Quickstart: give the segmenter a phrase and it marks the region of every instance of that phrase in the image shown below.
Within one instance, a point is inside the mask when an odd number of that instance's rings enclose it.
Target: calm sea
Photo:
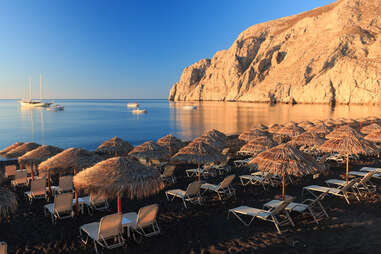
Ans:
[[[18,141],[32,141],[37,143],[55,145],[63,148],[78,147],[93,150],[105,140],[118,136],[128,141],[133,145],[137,145],[149,140],[155,140],[170,133],[184,140],[189,140],[200,135],[206,130],[214,128],[229,134],[236,134],[248,129],[254,125],[260,123],[266,124],[287,122],[291,120],[297,121],[346,117],[353,118],[368,116],[381,116],[381,106],[348,106],[340,105],[333,109],[327,105],[275,105],[247,103],[223,102],[175,103],[164,100],[57,100],[53,101],[65,106],[65,111],[55,112],[36,108],[32,109],[21,107],[16,100],[0,100],[0,149]],[[126,106],[127,102],[139,102],[142,108],[147,109],[148,113],[141,115],[134,115]],[[185,110],[183,105],[197,105],[197,110]]]

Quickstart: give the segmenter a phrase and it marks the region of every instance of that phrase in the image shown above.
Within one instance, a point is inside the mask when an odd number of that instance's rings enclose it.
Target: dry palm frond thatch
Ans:
[[[365,134],[369,134],[375,131],[381,130],[381,126],[380,125],[376,123],[372,123],[372,124],[366,126],[362,128],[361,129],[360,131]]]
[[[13,144],[0,151],[1,156],[2,155],[5,154],[10,151],[23,144],[25,143],[22,142],[17,142]]]
[[[286,136],[291,138],[299,135],[303,133],[305,131],[302,128],[295,125],[288,125],[290,126],[286,126],[278,130],[275,134],[283,136]]]
[[[284,127],[284,125],[275,123],[276,124],[273,124],[268,127],[268,132],[271,133],[275,133],[280,129]]]
[[[18,205],[17,200],[15,193],[4,187],[0,187],[0,219],[7,217],[10,213],[14,213],[16,210]]]
[[[28,152],[33,150],[39,147],[41,145],[31,142],[27,142],[11,150],[5,154],[5,157],[10,158],[16,158],[21,156]]]
[[[305,132],[293,138],[289,142],[290,145],[301,146],[319,146],[324,143],[324,139],[321,138],[316,134],[309,132]]]
[[[163,137],[157,140],[157,144],[168,150],[169,154],[172,155],[174,154],[185,145],[182,141],[171,134],[168,135]]]
[[[378,131],[375,131],[371,133],[364,137],[364,139],[369,141],[377,143],[381,143],[381,130],[376,130]]]
[[[223,133],[215,129],[211,129],[213,130],[208,131],[203,134],[203,136],[210,136],[210,137],[218,139],[224,142],[226,142],[227,136]]]
[[[68,148],[62,152],[55,155],[55,156],[51,157],[47,160],[39,164],[38,169],[41,175],[49,171],[53,173],[59,173],[64,174],[69,173],[73,173],[74,170],[78,172],[83,169],[90,167],[104,159],[103,157],[93,152],[90,152],[84,149],[78,148]]]
[[[257,129],[250,129],[252,130],[245,131],[239,135],[239,139],[243,140],[244,141],[248,142],[252,139],[263,136],[268,136],[271,134],[268,132],[263,130]]]
[[[337,127],[330,133],[326,135],[326,138],[329,139],[339,138],[344,136],[353,135],[354,135],[361,138],[362,137],[363,137],[358,131],[348,125],[343,125],[338,127]]]
[[[225,148],[226,144],[226,142],[214,137],[208,136],[201,136],[196,138],[191,142],[201,142],[207,144],[215,149],[219,151],[221,151]]]
[[[123,157],[113,157],[84,170],[74,176],[73,182],[76,189],[83,189],[98,196],[110,198],[126,195],[130,199],[136,198],[140,199],[156,193],[161,190],[164,186],[158,170],[146,167],[133,158]]]
[[[369,156],[376,155],[379,153],[378,149],[371,143],[360,137],[356,135],[345,135],[343,136],[325,141],[320,147],[319,149],[324,152],[331,153],[333,152],[345,155],[358,155],[360,154]]]
[[[253,156],[270,148],[276,145],[276,144],[271,138],[264,136],[265,137],[260,137],[253,139],[242,147],[240,150],[241,153],[249,154]]]
[[[314,126],[314,124],[312,122],[308,121],[303,121],[299,123],[296,125],[304,129],[305,130]]]
[[[31,151],[26,153],[22,156],[18,158],[18,161],[20,165],[37,165],[51,157],[63,151],[63,149],[53,146],[47,145],[43,145]]]
[[[104,142],[96,149],[96,152],[101,154],[105,154],[117,156],[126,156],[133,148],[133,146],[128,142],[116,136],[111,139]]]
[[[221,162],[225,159],[219,152],[209,145],[202,142],[191,142],[186,146],[179,150],[179,152],[174,155],[171,159],[171,161],[179,163],[199,164],[216,163]]]
[[[166,161],[168,160],[170,156],[168,150],[157,144],[151,141],[148,141],[134,148],[134,149],[130,151],[129,155],[133,157],[138,159],[140,158],[146,160],[155,160]]]
[[[328,127],[326,124],[322,123],[317,125],[316,125],[310,128],[306,129],[306,131],[317,134],[323,136],[327,135],[328,134],[332,131],[332,128]]]

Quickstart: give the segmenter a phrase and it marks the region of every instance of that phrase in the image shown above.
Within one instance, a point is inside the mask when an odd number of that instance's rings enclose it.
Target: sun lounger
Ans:
[[[66,176],[61,176],[59,179],[59,184],[57,192],[60,194],[63,193],[69,192],[73,192],[73,177],[72,175],[68,175]]]
[[[313,218],[317,225],[319,223],[318,219],[325,217],[329,218],[329,217],[321,202],[327,194],[327,192],[322,192],[317,198],[313,199],[307,199],[305,200],[301,203],[291,202],[285,209],[290,212],[296,212],[301,214],[306,213],[310,214]],[[270,208],[274,208],[279,206],[283,201],[279,200],[273,200],[263,205],[265,206],[263,207]]]
[[[112,214],[101,218],[100,222],[95,222],[83,225],[80,228],[80,237],[83,243],[87,244],[89,239],[93,240],[94,244],[95,253],[99,253],[98,245],[103,248],[110,249],[114,249],[123,246],[125,241],[122,235],[122,214]]]
[[[363,172],[367,172],[376,171],[377,173],[381,173],[381,168],[368,167],[364,167],[359,170]]]
[[[368,172],[362,171],[349,171],[349,175],[351,176],[360,177],[364,177],[367,173]],[[381,173],[375,173],[372,177],[372,178],[377,179],[381,179]]]
[[[54,201],[54,203],[46,204],[44,207],[44,213],[46,217],[49,213],[51,215],[52,223],[54,223],[59,219],[71,218],[74,216],[73,207],[73,194],[71,193],[63,193],[65,194],[60,194],[55,196]]]
[[[28,181],[27,172],[25,171],[16,171],[15,178],[15,179],[11,181],[11,185],[14,187],[22,186],[26,186],[30,183]]]
[[[371,179],[376,172],[377,171],[368,171],[370,172],[363,171],[367,173],[360,179],[356,179],[356,183],[352,187],[357,191],[359,195],[370,194],[375,193],[376,191],[376,185],[374,185],[371,181]],[[330,179],[325,181],[329,187],[333,185],[336,186],[345,186],[346,182],[345,180],[335,179]]]
[[[292,198],[284,201],[276,207],[268,210],[254,208],[246,206],[242,206],[234,208],[228,210],[228,219],[231,213],[237,217],[245,226],[249,226],[254,220],[256,218],[274,223],[278,233],[282,234],[280,227],[285,226],[290,224],[293,226],[295,226],[288,212],[285,208],[292,202]],[[243,218],[244,216],[252,218],[247,223]]]
[[[129,220],[128,227],[129,232],[134,232],[141,236],[150,237],[156,235],[160,233],[160,229],[157,220],[157,215],[159,207],[158,204],[152,204],[139,209],[138,213],[132,212],[123,214],[123,218]],[[135,237],[136,240],[136,236]]]
[[[201,204],[200,186],[200,182],[196,181],[189,184],[186,191],[179,189],[175,189],[166,191],[166,194],[167,200],[173,201],[175,197],[181,198],[186,209],[187,207],[186,202],[195,203]]]
[[[214,171],[209,168],[200,168],[200,175],[206,178],[209,176],[216,176],[216,175],[215,171]],[[186,172],[187,177],[194,177],[198,176],[199,169],[195,168],[196,169],[189,169],[185,170]]]
[[[253,159],[252,158],[248,158],[246,159],[240,160],[236,160],[233,162],[235,166],[235,167],[239,168],[247,166],[248,162],[251,162],[249,161]]]
[[[31,190],[26,192],[25,193],[25,194],[31,204],[34,199],[47,199],[46,178],[40,178],[42,179],[38,179],[31,181]]]
[[[274,177],[274,175],[270,173],[264,172],[255,172],[257,173],[253,173],[250,175],[243,175],[239,176],[241,183],[243,186],[252,185],[261,185],[264,189],[265,191],[267,185],[276,186],[279,184],[277,177]]]
[[[235,177],[235,175],[231,175],[226,177],[225,178],[220,184],[216,185],[208,183],[206,183],[202,184],[200,188],[204,190],[204,192],[211,191],[215,192],[218,196],[221,201],[223,196],[227,196],[230,197],[235,196],[235,191],[231,184]]]
[[[351,180],[348,184],[335,188],[322,186],[314,185],[303,187],[302,194],[302,198],[305,190],[306,191],[307,191],[316,198],[317,196],[313,193],[316,192],[326,192],[330,195],[338,196],[344,198],[348,204],[350,204],[349,197],[350,195],[354,195],[353,196],[360,201],[360,200],[357,193],[356,192],[353,188],[356,182],[355,180]]]
[[[91,215],[93,215],[95,211],[105,211],[109,210],[109,205],[107,199],[103,199],[97,198],[92,195],[88,196],[82,197],[80,199],[82,200],[84,205],[86,205],[88,209],[88,213]]]
[[[176,177],[175,179],[174,173],[176,166],[174,165],[166,165],[162,174],[161,173],[161,178],[165,183],[169,183],[170,182],[175,183],[176,181]]]
[[[5,176],[8,178],[13,178],[16,174],[17,166],[15,165],[6,165],[5,168]]]
[[[0,242],[0,254],[7,254],[7,243],[5,242]]]

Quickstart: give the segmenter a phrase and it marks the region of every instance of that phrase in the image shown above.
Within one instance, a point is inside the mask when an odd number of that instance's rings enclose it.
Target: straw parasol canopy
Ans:
[[[249,165],[255,165],[260,171],[272,173],[273,174],[282,175],[283,181],[282,193],[282,197],[284,197],[284,193],[285,175],[302,176],[315,173],[321,170],[323,167],[320,165],[310,157],[307,157],[304,153],[293,147],[288,144],[281,144],[263,152],[257,155],[254,159],[249,162]]]
[[[336,138],[327,140],[320,146],[320,150],[324,152],[330,153],[335,152],[333,153],[338,153],[347,156],[346,171],[346,181],[348,181],[349,155],[357,155],[361,154],[370,156],[371,155],[376,155],[380,152],[375,146],[358,135],[351,132],[349,132],[344,135]]]
[[[366,117],[366,120],[372,123],[375,122],[381,121],[380,120],[380,118],[373,116],[368,116],[370,117]]]
[[[326,138],[329,139],[339,138],[348,135],[354,135],[360,137],[362,137],[362,135],[356,130],[348,125],[344,125],[342,126],[336,127],[332,132],[326,135]]]
[[[17,142],[13,144],[0,151],[0,153],[1,155],[5,154],[19,146],[25,143],[22,142]]]
[[[176,162],[194,164],[202,164],[222,162],[224,159],[222,155],[215,149],[211,146],[205,143],[201,142],[191,142],[186,146],[180,149],[171,159],[171,161]]]
[[[221,151],[225,148],[226,144],[226,142],[214,137],[208,136],[201,136],[196,138],[191,142],[201,142],[205,143],[219,151]]]
[[[53,146],[47,145],[43,145],[33,150],[26,153],[22,156],[18,158],[18,161],[20,165],[37,165],[55,155],[63,151],[63,149]]]
[[[224,142],[226,142],[227,136],[223,133],[215,129],[212,129],[212,130],[205,132],[203,136],[210,136],[210,137],[218,139]]]
[[[310,128],[306,129],[306,131],[320,135],[324,136],[328,134],[332,131],[332,128],[328,127],[326,124],[322,123],[317,125],[316,125]]]
[[[275,132],[275,134],[283,136],[287,136],[291,138],[294,137],[295,137],[303,133],[304,131],[305,130],[300,127],[299,127],[296,125],[291,124],[289,125],[284,127]]]
[[[375,131],[371,133],[364,137],[364,139],[372,142],[379,143],[381,142],[381,130],[376,130],[378,131]]]
[[[324,139],[320,138],[317,134],[309,132],[305,132],[291,139],[293,140],[289,141],[289,144],[295,146],[319,146],[324,143]]]
[[[240,149],[240,152],[252,155],[256,155],[261,152],[266,150],[276,145],[276,143],[270,138],[266,136],[262,136],[264,137],[258,137],[254,139],[251,140]]]
[[[39,164],[38,168],[39,172],[43,174],[48,171],[50,172],[64,174],[69,173],[73,173],[74,170],[78,172],[83,169],[91,166],[95,164],[104,159],[105,158],[93,152],[88,151],[84,149],[78,148],[69,148],[65,150],[46,160]]]
[[[39,147],[41,145],[32,142],[28,142],[23,144],[22,144],[11,150],[5,154],[5,157],[12,158],[16,158],[21,156],[28,152],[33,150]]]
[[[182,141],[171,134],[168,135],[163,137],[157,140],[157,144],[168,150],[169,154],[171,155],[175,154],[178,150],[184,146],[184,144]]]
[[[280,129],[285,126],[276,123],[271,125],[268,127],[268,132],[271,133],[275,133]]]
[[[376,123],[372,123],[372,124],[366,126],[362,128],[361,129],[360,131],[365,134],[369,134],[375,131],[381,130],[381,126],[380,125]]]
[[[265,125],[261,123],[260,124],[254,125],[252,129],[257,129],[265,131],[269,130],[267,129],[269,128]]]
[[[302,128],[306,130],[307,129],[313,127],[314,125],[312,122],[308,121],[303,121],[297,124],[297,125]]]
[[[146,160],[154,160],[167,161],[170,157],[168,150],[157,144],[151,141],[148,141],[134,148],[134,149],[130,151],[129,155],[133,157],[138,159],[140,158]]]
[[[4,187],[0,187],[0,217],[1,219],[6,218],[9,214],[10,213],[14,213],[16,210],[18,205],[17,200],[15,193]]]
[[[101,154],[105,154],[117,156],[126,156],[133,148],[133,146],[128,142],[116,136],[104,142],[96,149],[96,152]]]
[[[262,136],[266,136],[271,135],[266,131],[265,131],[258,129],[250,129],[252,130],[245,131],[239,135],[239,139],[243,140],[244,141],[248,142],[252,139]]]
[[[130,199],[136,198],[140,199],[159,192],[164,186],[158,170],[146,167],[133,158],[123,157],[114,157],[101,162],[100,162],[93,166],[82,171],[75,176],[73,180],[75,188],[78,190],[83,189],[98,196],[110,198],[114,197],[118,197],[118,212],[121,212],[121,198],[124,194]]]

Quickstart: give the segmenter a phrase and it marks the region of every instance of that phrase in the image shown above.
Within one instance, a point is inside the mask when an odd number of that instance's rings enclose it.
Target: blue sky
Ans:
[[[255,24],[278,18],[295,14],[331,3],[333,0],[308,1],[302,0],[269,0],[265,1],[245,0],[238,1],[226,0],[197,0],[193,1],[171,0],[166,1],[110,0],[64,0],[60,1],[42,0],[6,0],[1,3],[0,16],[0,98],[21,98],[26,96],[28,77],[32,77],[34,98],[39,96],[39,77],[40,73],[44,76],[46,84],[43,94],[51,98],[167,98],[170,87],[177,81],[185,67],[203,58],[211,58],[216,51],[228,48],[243,30]]]

